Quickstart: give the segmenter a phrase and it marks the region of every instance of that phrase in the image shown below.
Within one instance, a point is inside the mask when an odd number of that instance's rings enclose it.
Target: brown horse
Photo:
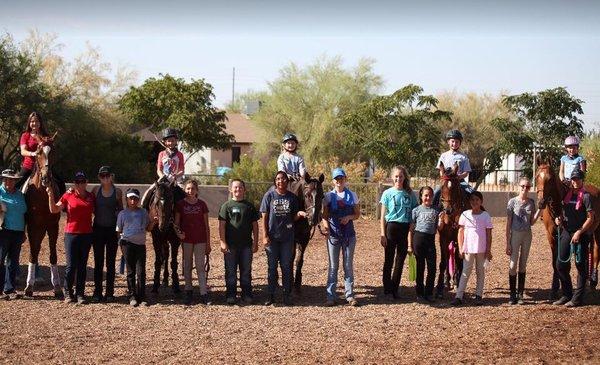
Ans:
[[[440,217],[442,221],[439,231],[440,257],[438,280],[436,291],[436,297],[441,298],[443,295],[445,285],[450,289],[457,287],[459,282],[463,264],[458,247],[458,223],[460,216],[468,205],[467,199],[460,186],[460,180],[457,175],[458,164],[447,170],[441,162],[439,170],[443,172],[440,200],[442,204],[442,210],[444,214]],[[450,265],[454,266],[454,273],[450,272]],[[451,251],[454,252],[451,258]]]
[[[566,187],[561,182],[549,162],[540,160],[536,163],[538,165],[535,177],[537,200],[538,198],[538,207],[541,211],[541,217],[545,228],[547,239],[551,249],[552,255],[552,264],[553,274],[550,299],[556,299],[560,288],[560,284],[556,268],[557,252],[557,232],[555,222],[556,217],[562,216],[562,204],[566,191]],[[594,213],[594,222],[592,228],[593,234],[593,238],[590,243],[592,249],[589,250],[590,254],[590,269],[597,269],[600,257],[599,253],[600,237],[600,192],[598,188],[592,185],[585,184],[584,188],[591,196]],[[594,288],[597,284],[597,280],[590,280],[590,286]]]
[[[51,282],[54,288],[55,297],[61,298],[62,294],[61,286],[57,263],[57,253],[56,246],[59,228],[60,213],[54,214],[50,213],[48,202],[48,195],[45,188],[50,185],[54,190],[57,197],[65,191],[60,191],[59,185],[52,174],[53,150],[50,146],[40,142],[40,146],[35,161],[34,169],[26,185],[25,199],[28,209],[26,216],[27,232],[30,249],[30,257],[29,261],[27,282],[25,290],[25,295],[29,297],[33,296],[35,279],[35,273],[42,242],[45,236],[48,235],[50,253],[51,275]]]
[[[322,208],[322,203],[324,195],[322,184],[324,180],[324,175],[320,174],[319,179],[311,178],[307,172],[303,178],[291,180],[287,189],[296,195],[299,201],[299,209],[307,213],[306,219],[301,219],[295,222],[294,227],[294,237],[296,249],[295,248],[294,257],[296,269],[294,276],[294,287],[297,292],[301,291],[302,277],[302,270],[304,259],[304,254],[308,244],[313,235],[314,231],[319,223],[321,218]]]
[[[158,216],[159,220],[151,232],[152,240],[155,254],[154,273],[154,279],[152,293],[158,293],[161,281],[161,268],[163,271],[163,286],[168,287],[169,270],[168,265],[170,255],[171,259],[170,265],[171,267],[172,289],[175,294],[180,293],[177,258],[180,245],[180,242],[174,229],[174,213],[175,207],[174,184],[167,181],[159,180],[154,191],[153,196],[149,197],[149,202],[147,208],[151,217]],[[145,197],[142,201],[146,201]]]

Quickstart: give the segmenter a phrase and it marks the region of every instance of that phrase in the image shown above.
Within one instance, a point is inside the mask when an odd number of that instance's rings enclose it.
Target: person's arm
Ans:
[[[306,172],[306,166],[303,158],[299,156],[298,155],[299,163],[299,172],[300,176],[304,177]]]
[[[563,161],[561,161],[559,171],[559,177],[561,181],[564,181],[565,179],[564,169],[564,165],[565,165]]]
[[[33,157],[37,156],[37,151],[29,151],[26,144],[21,144],[20,147],[20,152],[21,156],[26,157]]]
[[[380,231],[380,242],[381,246],[386,247],[387,243],[385,227],[386,225],[385,217],[387,213],[386,205],[383,202],[381,205]]]
[[[181,220],[181,215],[180,210],[176,208],[174,218],[173,227],[174,225],[174,230],[177,236],[180,240],[184,240],[185,238],[185,233],[181,230],[180,226]]]
[[[258,242],[259,228],[258,223],[259,222],[255,221],[253,222],[252,223],[252,231],[253,239],[252,252],[255,253],[258,251]]]
[[[409,227],[408,242],[408,253],[411,255],[414,250],[413,241],[414,235],[415,223],[411,222]]]
[[[63,205],[62,201],[55,202],[54,192],[52,188],[50,186],[46,188],[49,200],[49,208],[50,212],[54,214],[59,213],[63,210]]]
[[[512,231],[511,230],[512,221],[513,217],[512,211],[510,207],[510,203],[509,201],[509,206],[507,210],[506,230],[505,234],[506,240],[506,253],[509,257],[512,253],[511,238]]]
[[[593,224],[594,218],[594,212],[595,211],[591,210],[587,212],[587,217],[584,223],[581,228],[574,233],[571,240],[572,243],[579,243],[580,238],[582,234],[583,234],[588,230],[590,229]]]
[[[157,169],[156,171],[159,179],[163,178],[164,176],[164,174],[162,170],[163,169],[162,156],[164,153],[164,151],[161,151],[158,156],[157,165]]]
[[[225,235],[226,237],[226,223],[225,221],[220,219],[219,222],[219,236],[220,246],[221,252],[226,253],[230,252],[229,248],[226,242]]]
[[[117,200],[117,211],[120,211],[124,209],[123,202],[123,194],[121,189],[115,187]]]
[[[457,176],[459,180],[462,180],[466,178],[469,174],[469,172],[463,172],[457,175]]]
[[[183,154],[179,151],[177,153],[179,158],[178,161],[178,165],[176,173],[174,174],[175,178],[178,178],[184,175],[185,173],[185,162]]]
[[[458,243],[459,253],[461,257],[464,257],[464,252],[463,248],[464,244],[464,226],[459,226],[457,241],[458,239]]]
[[[330,204],[323,204],[322,221],[322,225],[324,230],[324,234],[326,237],[326,239],[328,239],[330,234],[330,230],[329,223],[328,219],[330,218],[329,205]]]
[[[536,207],[535,203],[531,199],[533,209],[530,220],[530,225],[533,226],[541,215],[541,210]]]
[[[277,167],[278,171],[285,171],[287,172],[284,164],[283,153],[279,155],[277,161]]]
[[[298,211],[293,218],[294,222],[297,221],[302,218],[306,218],[308,214],[304,211]]]
[[[206,229],[206,238],[207,236],[206,248],[205,253],[208,254],[211,252],[211,248],[210,229],[209,222],[208,211],[207,211],[203,214],[203,218]]]
[[[262,213],[263,231],[263,243],[265,247],[270,245],[270,241],[268,234],[269,231],[268,228],[269,213],[265,212]]]

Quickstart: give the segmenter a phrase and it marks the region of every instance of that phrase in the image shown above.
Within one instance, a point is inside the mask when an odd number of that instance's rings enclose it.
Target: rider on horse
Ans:
[[[587,164],[585,158],[579,154],[580,139],[576,136],[568,136],[564,142],[564,146],[566,150],[567,154],[563,155],[560,160],[560,165],[559,176],[561,180],[567,185],[569,185],[570,177],[574,169],[578,168],[578,169],[584,173],[588,172],[587,171]]]
[[[447,132],[445,138],[450,149],[440,155],[436,167],[439,170],[440,178],[444,179],[447,172],[439,169],[442,165],[446,167],[446,169],[451,169],[455,164],[459,167],[456,172],[460,181],[461,179],[460,185],[467,198],[473,191],[473,190],[468,183],[468,178],[471,168],[468,156],[461,151],[460,150],[463,139],[462,133],[459,130],[455,129]],[[441,189],[437,188],[434,194],[433,205],[435,207],[439,207],[440,199]]]
[[[306,173],[306,168],[304,160],[297,152],[298,144],[299,143],[297,137],[291,133],[286,133],[282,139],[282,146],[283,150],[277,160],[278,171],[282,171],[286,172],[289,178],[293,180],[299,180],[300,177],[304,177]]]

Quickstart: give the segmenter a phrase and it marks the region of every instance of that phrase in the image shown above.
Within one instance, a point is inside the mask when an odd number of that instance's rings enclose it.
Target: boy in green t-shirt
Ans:
[[[258,249],[258,220],[260,216],[253,204],[245,200],[245,183],[239,179],[232,179],[229,189],[233,197],[221,206],[219,214],[219,234],[221,250],[224,254],[226,290],[227,304],[236,304],[237,280],[237,266],[240,270],[240,283],[243,301],[248,304],[252,303],[251,272],[252,256]]]

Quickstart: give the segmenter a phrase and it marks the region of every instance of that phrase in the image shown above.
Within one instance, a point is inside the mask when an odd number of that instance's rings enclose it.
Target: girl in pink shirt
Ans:
[[[462,213],[459,219],[459,226],[458,237],[459,251],[464,260],[463,263],[463,269],[455,299],[450,303],[453,305],[461,305],[463,301],[463,297],[473,266],[476,267],[477,282],[476,289],[475,305],[483,305],[482,297],[483,291],[485,274],[484,263],[486,259],[491,261],[492,225],[492,221],[490,215],[482,208],[483,197],[480,192],[474,191],[471,195],[469,201],[472,209]]]

